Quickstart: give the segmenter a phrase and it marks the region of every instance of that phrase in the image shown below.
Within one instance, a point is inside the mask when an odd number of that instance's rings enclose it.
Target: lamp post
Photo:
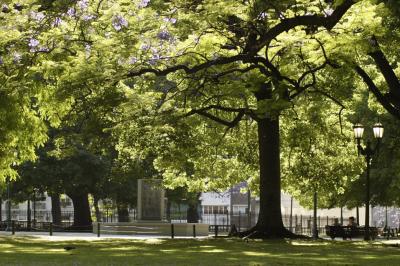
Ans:
[[[366,171],[366,192],[365,209],[366,207],[365,216],[365,231],[364,240],[370,240],[369,224],[370,190],[370,165],[372,157],[379,149],[380,143],[383,136],[384,129],[381,123],[376,123],[373,127],[374,138],[377,140],[375,147],[373,147],[370,141],[367,141],[365,147],[361,146],[361,141],[364,131],[364,127],[359,122],[353,126],[354,134],[357,144],[358,154],[365,156],[367,166]]]
[[[6,178],[7,188],[7,226],[5,230],[6,231],[11,231],[11,207],[10,190],[10,178],[8,177]]]

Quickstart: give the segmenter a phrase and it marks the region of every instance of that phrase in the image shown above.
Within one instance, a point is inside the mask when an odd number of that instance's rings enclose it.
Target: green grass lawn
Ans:
[[[246,242],[239,239],[171,239],[127,240],[113,239],[90,241],[49,241],[31,237],[21,237],[1,236],[0,241],[0,265],[205,265],[209,266],[218,265],[383,265],[400,265],[400,248],[377,243],[349,242],[314,241],[310,240],[298,241],[252,241]],[[63,248],[72,245],[75,249],[67,251]]]

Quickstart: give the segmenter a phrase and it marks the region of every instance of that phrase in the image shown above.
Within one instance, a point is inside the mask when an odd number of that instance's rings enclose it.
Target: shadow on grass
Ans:
[[[315,241],[307,240],[273,240],[263,241],[251,240],[247,242],[239,239],[163,239],[131,240],[113,239],[90,241],[47,241],[32,237],[0,237],[0,245],[1,265],[150,265],[283,265],[400,265],[400,249],[395,247],[388,247],[383,245],[360,242],[336,242],[319,240]],[[65,249],[71,247],[70,251]]]

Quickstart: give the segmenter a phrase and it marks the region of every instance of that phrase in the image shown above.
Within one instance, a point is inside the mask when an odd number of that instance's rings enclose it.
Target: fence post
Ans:
[[[193,224],[193,237],[196,238],[196,226],[197,225]]]
[[[218,225],[215,225],[215,238],[219,237],[218,236]]]
[[[15,222],[13,219],[12,224],[12,235],[15,235]]]
[[[98,221],[97,226],[97,237],[100,237],[100,232],[101,234],[100,229],[100,224]]]
[[[328,227],[329,223],[329,216],[327,216],[327,220],[326,224]]]
[[[174,224],[171,223],[171,238],[174,239]]]
[[[53,224],[54,223],[50,222],[49,227],[49,235],[52,236],[53,234]]]
[[[301,214],[300,217],[300,234],[303,234],[303,218]]]

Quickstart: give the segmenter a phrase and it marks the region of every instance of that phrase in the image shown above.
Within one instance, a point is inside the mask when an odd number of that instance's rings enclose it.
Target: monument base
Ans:
[[[103,234],[126,235],[144,235],[167,236],[171,236],[171,230],[172,228],[171,223],[158,221],[157,222],[151,221],[140,221],[135,222],[128,222],[106,223],[100,223],[100,233]],[[174,236],[193,236],[193,226],[195,226],[195,230],[196,236],[209,236],[209,225],[200,223],[174,223]],[[93,233],[97,233],[97,223],[93,223]]]

